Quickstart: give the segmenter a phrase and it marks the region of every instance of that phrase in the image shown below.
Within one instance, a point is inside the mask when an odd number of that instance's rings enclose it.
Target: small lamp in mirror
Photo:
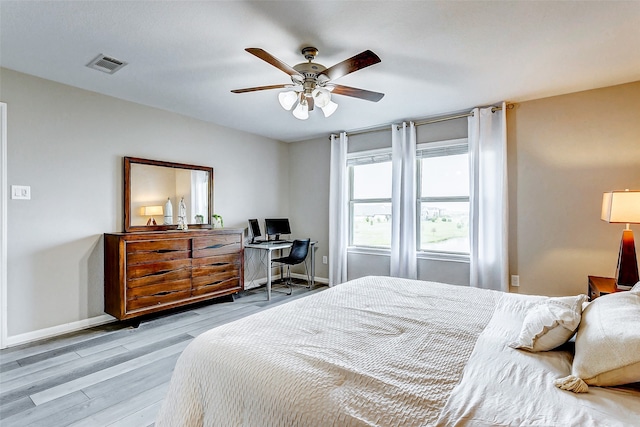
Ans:
[[[144,206],[142,209],[142,215],[144,216],[148,216],[150,217],[147,222],[146,224],[147,226],[152,225],[157,225],[157,224],[156,220],[152,217],[157,216],[162,216],[163,214],[163,207],[158,205],[159,206]]]

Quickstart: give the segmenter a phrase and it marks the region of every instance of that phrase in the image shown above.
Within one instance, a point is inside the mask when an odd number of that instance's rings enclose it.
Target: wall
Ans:
[[[291,174],[290,193],[291,199],[290,218],[296,233],[300,232],[320,241],[316,259],[316,275],[324,278],[328,277],[328,266],[321,263],[322,255],[328,255],[328,230],[329,226],[328,209],[329,202],[330,145],[328,137],[289,144]],[[418,277],[423,280],[429,280],[461,285],[469,285],[469,262],[449,261],[429,259],[418,259]],[[368,275],[389,275],[390,258],[388,254],[374,254],[351,251],[348,255],[348,280]],[[449,139],[465,138],[467,134],[467,119],[457,119],[440,123],[421,126],[417,128],[417,143],[430,142]],[[353,152],[390,147],[390,131],[382,131],[350,136],[348,151]]]
[[[288,145],[284,143],[48,81],[2,68],[0,76],[0,101],[8,103],[8,185],[31,185],[32,200],[8,200],[8,332],[10,343],[41,335],[40,331],[60,331],[62,326],[87,324],[87,320],[103,315],[103,233],[123,231],[122,156],[130,156],[214,167],[214,211],[224,217],[226,227],[246,227],[247,217],[287,216],[289,210]],[[268,186],[259,165],[270,165]]]
[[[330,144],[328,137],[289,144],[290,176],[290,201],[289,218],[293,234],[298,237],[307,237],[318,241],[316,252],[316,276],[322,278],[328,278],[328,266],[322,263],[322,256],[328,256],[329,200]],[[305,270],[297,268],[293,270],[299,272]]]
[[[587,275],[614,277],[623,224],[609,224],[600,220],[602,193],[610,190],[640,189],[640,82],[520,103],[508,113],[510,225],[510,274],[519,274],[521,287],[511,289],[528,294],[564,295],[587,293]],[[634,225],[637,249],[640,238],[640,226]]]
[[[607,224],[600,220],[602,193],[616,189],[640,189],[640,82],[519,103],[507,112],[510,215],[510,274],[519,274],[521,286],[510,291],[530,294],[568,295],[586,292],[588,275],[614,276],[623,224]],[[328,220],[327,216],[330,149],[327,138],[291,144],[292,169],[299,160],[305,176],[296,178],[300,182],[291,184],[291,194],[296,206],[313,205],[311,235],[328,243]],[[427,260],[418,260],[419,278],[457,284],[469,284],[468,263]],[[389,274],[389,256],[350,253],[348,257],[348,275],[350,279],[370,274]],[[464,120],[418,127],[418,142],[424,142],[464,136],[455,134],[466,130]],[[350,152],[384,147],[384,132],[350,138]],[[640,226],[636,225],[636,248],[640,247]],[[326,277],[327,267],[322,266],[322,276]],[[292,209],[293,220],[297,221],[296,210]]]

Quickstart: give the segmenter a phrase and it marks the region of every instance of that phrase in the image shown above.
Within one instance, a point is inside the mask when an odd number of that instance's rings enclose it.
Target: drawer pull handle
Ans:
[[[216,245],[211,245],[206,247],[206,249],[215,249],[226,246],[225,244],[214,244]]]
[[[156,276],[165,274],[170,272],[174,270],[159,270],[161,271],[154,272],[149,274],[149,276]]]

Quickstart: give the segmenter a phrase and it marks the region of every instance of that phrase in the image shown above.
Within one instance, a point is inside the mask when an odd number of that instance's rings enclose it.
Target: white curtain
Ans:
[[[506,115],[506,106],[503,102],[502,109],[492,112],[492,108],[475,108],[472,115],[468,120],[468,133],[470,168],[470,241],[471,245],[470,264],[470,286],[481,288],[508,291],[508,199],[507,176]]]
[[[348,233],[348,208],[347,204],[348,196],[347,151],[347,135],[343,131],[337,139],[335,135],[331,135],[330,193],[329,208],[329,286],[333,286],[347,281],[347,255]]]
[[[208,212],[208,200],[209,192],[208,185],[209,181],[208,172],[195,170],[197,171],[191,171],[191,210],[193,217],[188,219],[189,224],[195,222],[195,215],[203,215],[203,222],[207,223],[210,218],[207,218]]]
[[[392,226],[390,272],[390,276],[413,279],[417,279],[416,240],[416,209],[417,203],[416,196],[416,132],[414,123],[407,124],[403,122],[402,126],[392,125]]]

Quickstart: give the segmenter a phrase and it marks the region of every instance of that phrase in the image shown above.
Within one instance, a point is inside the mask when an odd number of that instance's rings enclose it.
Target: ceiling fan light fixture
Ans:
[[[305,120],[309,118],[308,105],[306,101],[307,100],[301,100],[293,111],[293,116],[300,120]]]
[[[294,91],[287,91],[279,93],[278,98],[280,104],[284,109],[288,111],[292,109],[298,99],[298,94]]]
[[[261,48],[245,48],[247,52],[268,63],[288,75],[293,84],[279,84],[231,90],[235,93],[242,93],[274,89],[294,88],[294,90],[278,93],[278,101],[285,110],[290,111],[298,120],[307,120],[310,112],[317,106],[322,110],[325,117],[331,116],[336,110],[338,106],[332,99],[332,94],[348,96],[374,102],[378,102],[385,94],[367,90],[333,84],[334,80],[362,69],[381,62],[380,58],[369,49],[328,68],[314,61],[319,49],[312,47],[305,47],[301,51],[307,62],[300,63],[292,67],[283,62]]]
[[[320,107],[323,112],[324,116],[327,117],[331,116],[337,109],[339,105],[332,101],[330,101],[324,106]]]
[[[321,88],[317,88],[313,90],[313,94],[315,105],[320,106],[318,107],[323,108],[328,105],[331,101],[331,95],[329,91],[325,89]]]

